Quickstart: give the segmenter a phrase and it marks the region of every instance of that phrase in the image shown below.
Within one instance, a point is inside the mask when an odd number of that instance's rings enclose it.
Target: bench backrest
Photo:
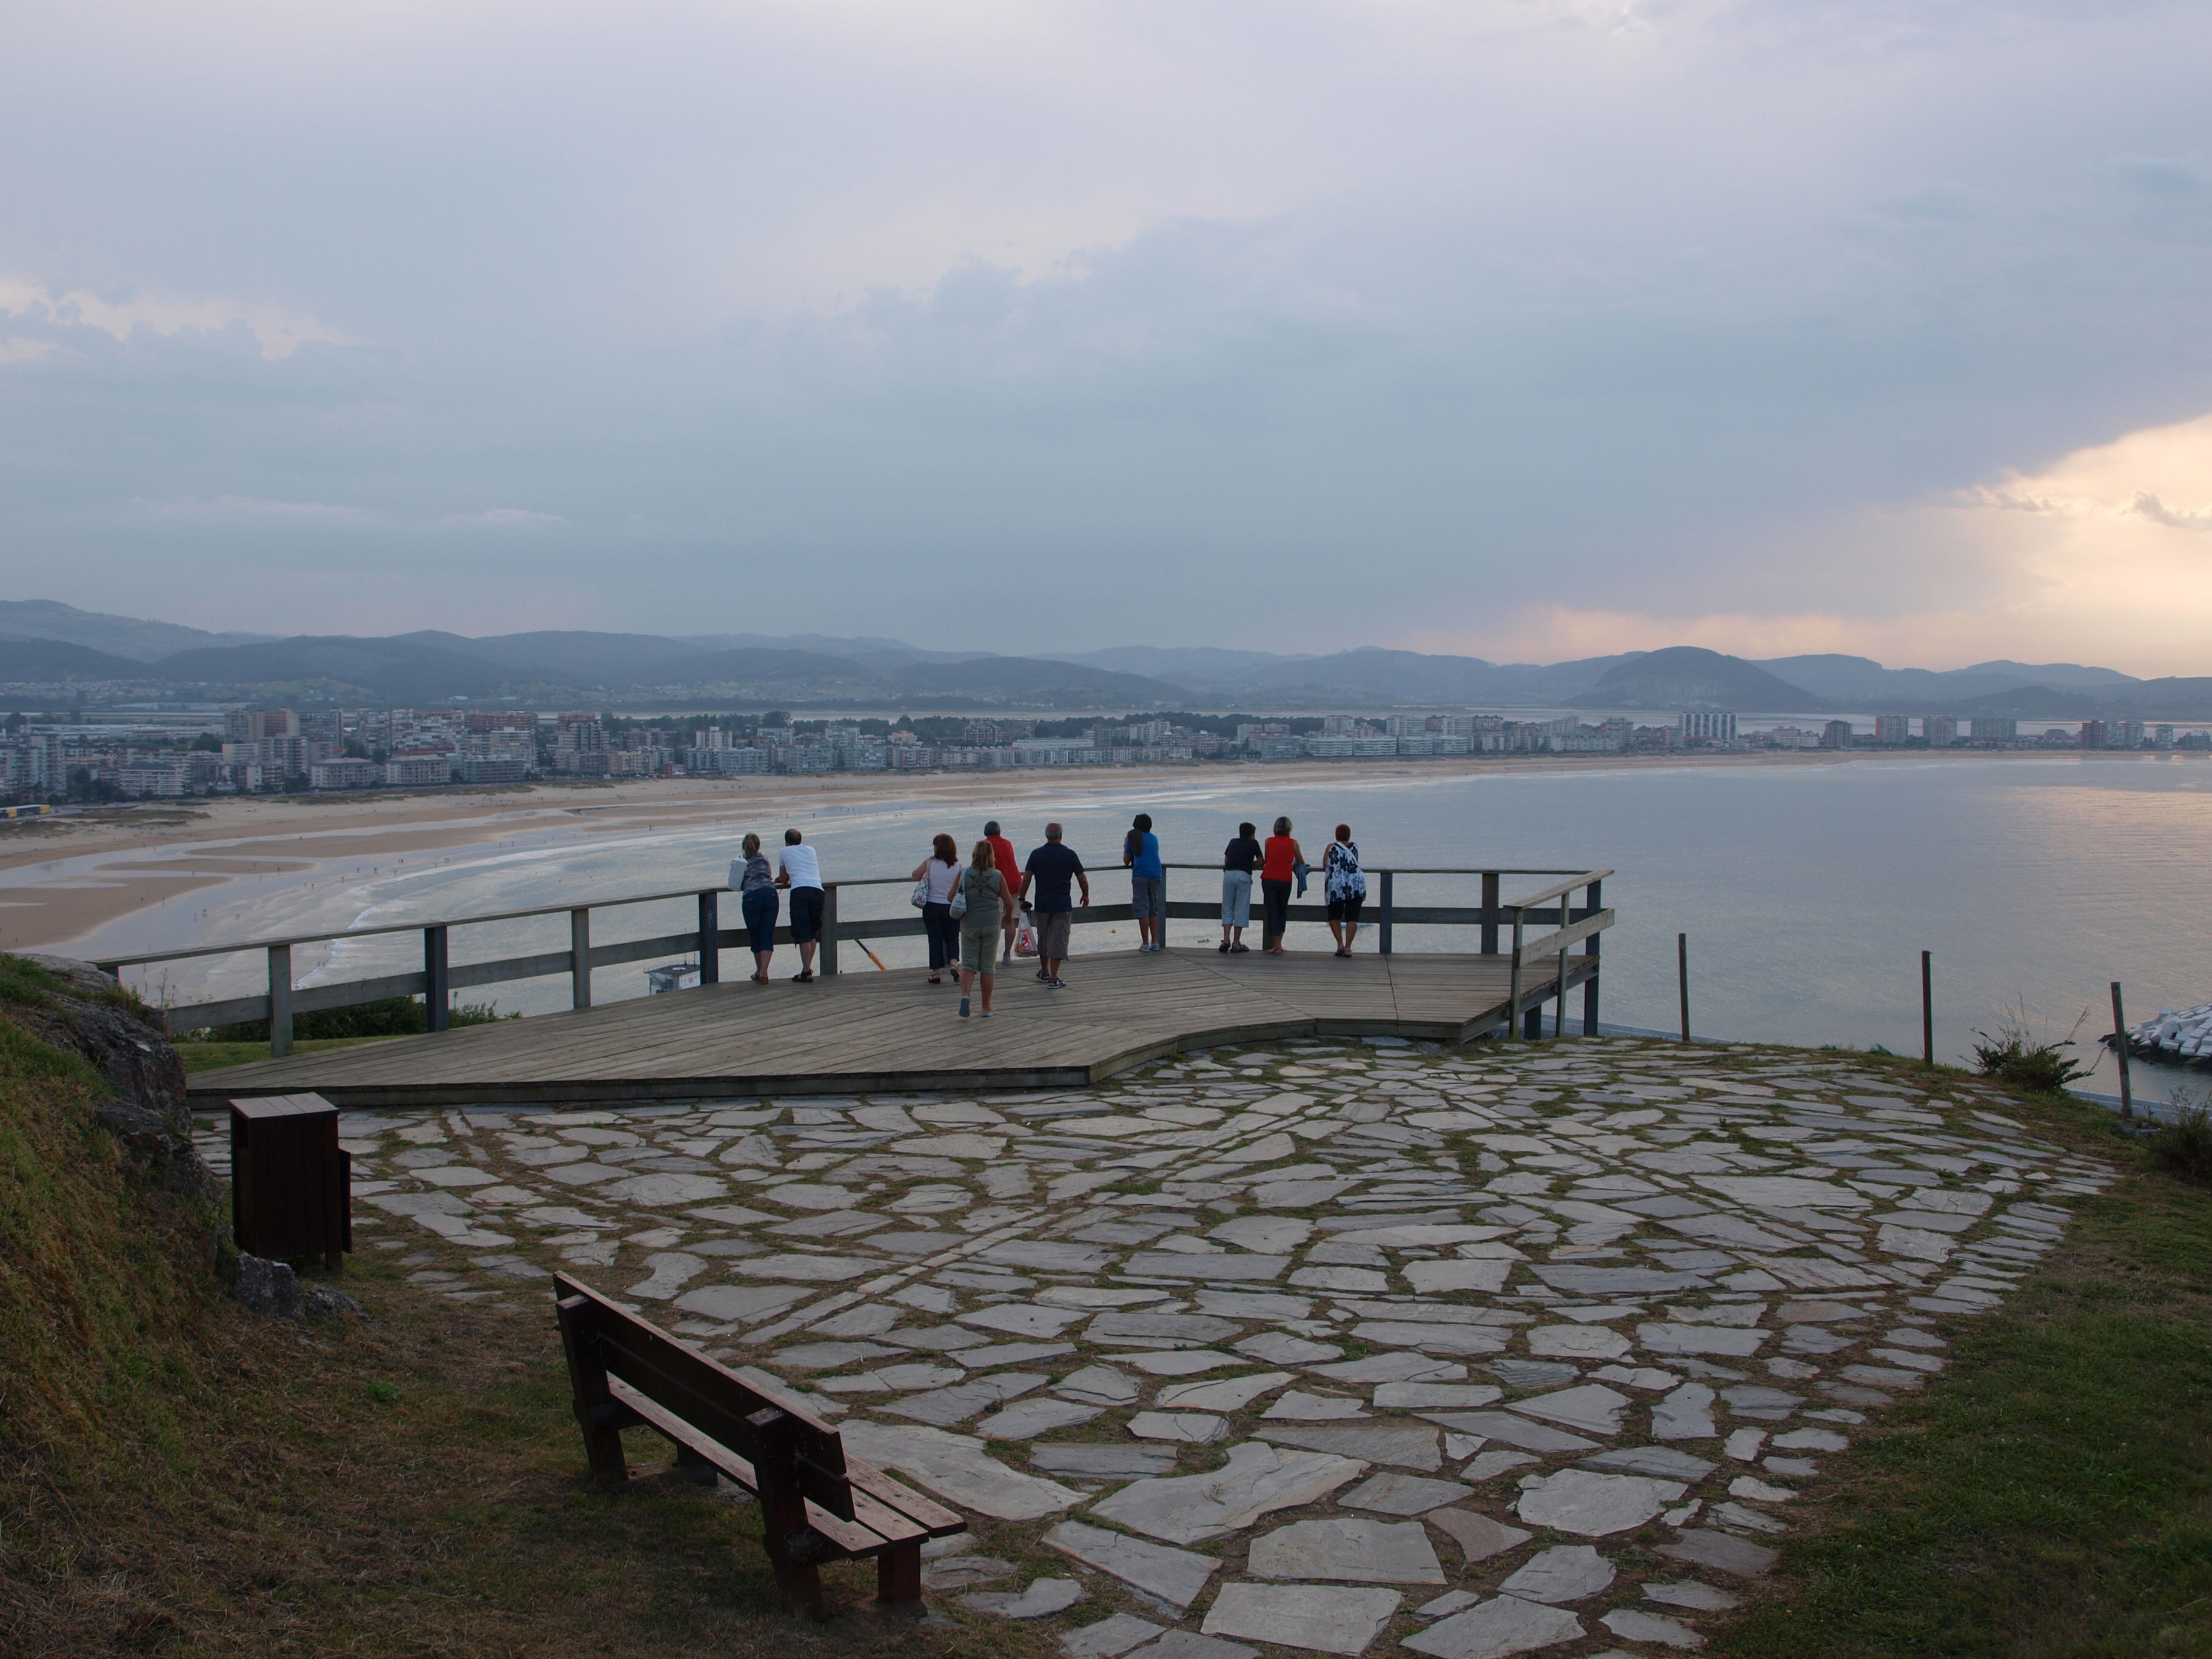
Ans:
[[[556,1297],[563,1304],[581,1297],[580,1318],[563,1307],[562,1326],[571,1373],[585,1396],[605,1396],[604,1375],[617,1376],[661,1407],[758,1466],[764,1452],[752,1418],[765,1411],[781,1412],[794,1455],[796,1484],[801,1494],[841,1520],[854,1520],[853,1498],[840,1435],[794,1400],[751,1382],[565,1274],[556,1273]]]

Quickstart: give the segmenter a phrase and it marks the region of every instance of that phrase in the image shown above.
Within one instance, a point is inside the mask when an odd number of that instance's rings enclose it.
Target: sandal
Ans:
[[[1243,954],[1249,952],[1249,947],[1241,942],[1228,946],[1229,954]]]

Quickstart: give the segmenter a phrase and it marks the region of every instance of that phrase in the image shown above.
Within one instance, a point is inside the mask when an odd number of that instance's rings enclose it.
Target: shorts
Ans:
[[[1037,913],[1036,919],[1039,957],[1057,961],[1066,958],[1072,928],[1072,913],[1068,911]]]
[[[1362,894],[1328,901],[1327,909],[1328,919],[1334,921],[1346,921],[1356,926],[1359,921],[1365,896]]]
[[[794,943],[811,942],[819,939],[826,899],[824,890],[816,887],[793,887],[788,893],[788,911],[791,935]]]
[[[1133,913],[1137,919],[1164,919],[1164,878],[1147,878],[1135,877],[1132,878]]]
[[[994,973],[1001,933],[1000,914],[995,908],[978,923],[972,915],[961,917],[959,958],[961,964],[989,977]]]
[[[1223,875],[1221,921],[1224,926],[1234,928],[1249,927],[1253,880],[1250,872],[1225,870]]]

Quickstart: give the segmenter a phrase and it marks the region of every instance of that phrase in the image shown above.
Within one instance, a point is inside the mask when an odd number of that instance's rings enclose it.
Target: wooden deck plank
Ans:
[[[871,1090],[1069,1086],[1189,1044],[1316,1032],[1461,1037],[1502,1022],[1510,973],[1504,957],[1425,953],[1339,958],[1326,951],[1231,957],[1199,947],[1155,953],[1101,951],[1072,960],[1068,990],[1050,991],[1020,962],[997,978],[994,1020],[957,1018],[957,990],[926,985],[919,969],[841,974],[803,987],[781,979],[763,987],[739,980],[678,993],[198,1074],[191,1081],[196,1100],[313,1091],[345,1105],[436,1104]],[[1524,998],[1547,998],[1556,964],[1526,970]],[[1587,958],[1569,957],[1571,985],[1586,972]]]

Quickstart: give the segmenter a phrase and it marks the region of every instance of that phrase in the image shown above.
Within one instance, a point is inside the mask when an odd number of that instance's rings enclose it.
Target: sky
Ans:
[[[744,3],[15,0],[0,77],[0,595],[259,632],[609,630],[892,635],[939,648],[1068,651],[1125,643],[1327,652],[1364,643],[1535,661],[1691,642],[1757,657],[1833,649],[1938,669],[1995,658],[2097,662],[2142,675],[2212,672],[2212,15],[2200,0],[1267,0]]]

